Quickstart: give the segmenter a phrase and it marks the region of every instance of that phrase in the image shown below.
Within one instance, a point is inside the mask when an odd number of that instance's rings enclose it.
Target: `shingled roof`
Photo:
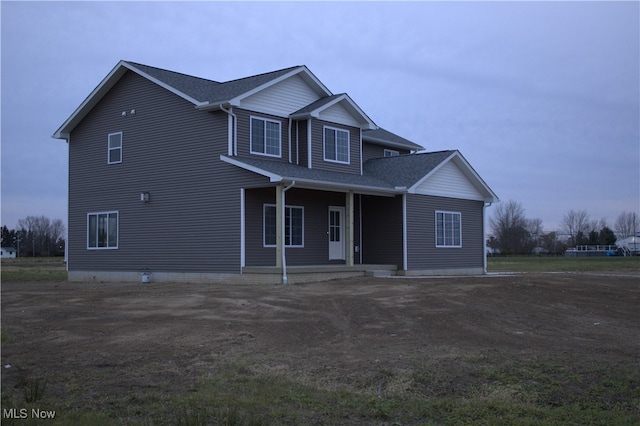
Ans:
[[[217,102],[226,101],[250,91],[282,76],[301,66],[295,66],[271,72],[225,82],[219,82],[196,77],[176,72],[127,61],[124,61],[129,65],[154,78],[180,91],[201,102],[215,103]]]
[[[438,152],[407,155],[368,160],[364,165],[363,174],[346,173],[309,168],[289,163],[243,157],[222,157],[223,160],[240,167],[269,177],[274,182],[295,180],[318,184],[343,187],[349,189],[366,188],[386,192],[404,192],[409,188],[414,185],[458,151],[451,150]]]
[[[424,148],[423,147],[379,127],[345,94],[334,95],[303,65],[296,66],[225,82],[220,82],[129,61],[120,61],[52,136],[58,139],[68,139],[70,133],[86,115],[128,70],[135,72],[203,109],[214,109],[227,102],[233,103],[259,89],[288,76],[299,75],[317,92],[320,99],[292,114],[299,115],[309,111],[317,110],[340,99],[348,104],[355,114],[362,118],[364,140],[389,146],[416,151]]]
[[[300,186],[314,189],[347,191],[354,190],[362,193],[381,194],[390,194],[413,193],[416,187],[436,173],[438,169],[450,161],[454,162],[487,202],[496,202],[498,198],[457,150],[449,150],[434,152],[372,159],[363,164],[363,175],[357,174],[315,169],[289,163],[254,158],[221,156],[221,160],[233,165],[269,178],[271,182],[289,182],[294,181]]]
[[[291,181],[296,181],[307,185],[322,187],[333,187],[345,189],[351,189],[368,190],[374,192],[396,192],[396,188],[388,182],[378,176],[366,174],[364,175],[316,169],[312,169],[302,166],[289,163],[245,157],[233,157],[221,156],[222,160],[229,163],[247,170],[269,177],[272,182]]]
[[[364,163],[363,170],[363,174],[380,177],[391,185],[395,187],[400,187],[409,188],[418,182],[443,162],[452,156],[457,151],[453,150],[443,151],[381,158],[377,159],[372,159]]]
[[[363,140],[374,143],[382,144],[386,146],[390,146],[417,151],[424,149],[424,147],[399,136],[382,128],[378,127],[377,129],[369,129],[363,130],[362,135]]]

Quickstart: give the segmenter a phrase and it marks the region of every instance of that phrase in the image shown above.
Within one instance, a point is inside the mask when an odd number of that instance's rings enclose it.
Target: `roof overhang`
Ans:
[[[447,163],[452,162],[457,166],[469,181],[478,191],[482,196],[485,203],[495,203],[500,201],[496,194],[491,189],[478,174],[460,152],[456,150],[447,158],[423,177],[415,183],[408,189],[408,193],[416,193],[417,188],[440,170]]]
[[[389,196],[393,196],[407,192],[407,188],[403,187],[389,188],[384,188],[365,185],[351,184],[321,180],[310,179],[297,176],[289,176],[281,175],[227,156],[221,154],[220,158],[223,162],[263,176],[269,179],[269,182],[274,184],[295,182],[296,186],[300,188],[340,192],[355,192],[368,195]]]
[[[135,66],[121,60],[78,107],[71,115],[54,133],[52,137],[58,139],[69,139],[70,133],[80,122],[118,82],[126,72],[131,71],[147,79],[193,104],[197,107],[205,104],[166,84],[135,67]]]

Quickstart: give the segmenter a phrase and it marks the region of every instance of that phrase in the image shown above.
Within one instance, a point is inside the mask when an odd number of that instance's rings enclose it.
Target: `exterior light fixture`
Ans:
[[[142,192],[140,195],[140,201],[144,203],[146,203],[150,201],[150,193],[148,192]]]

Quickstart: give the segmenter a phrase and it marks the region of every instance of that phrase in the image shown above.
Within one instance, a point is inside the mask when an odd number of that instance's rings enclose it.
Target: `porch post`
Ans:
[[[346,214],[345,227],[346,225],[345,236],[346,239],[345,244],[345,251],[346,249],[345,258],[345,262],[346,266],[354,266],[354,195],[352,191],[346,193],[346,198],[345,203],[346,209]]]
[[[276,267],[280,268],[282,267],[283,239],[283,184],[276,185]]]

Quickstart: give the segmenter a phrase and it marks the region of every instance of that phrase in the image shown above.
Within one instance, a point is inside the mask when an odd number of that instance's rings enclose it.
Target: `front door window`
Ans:
[[[344,231],[345,207],[339,207],[331,206],[329,209],[328,238],[329,236],[329,260],[345,260],[345,244]]]

